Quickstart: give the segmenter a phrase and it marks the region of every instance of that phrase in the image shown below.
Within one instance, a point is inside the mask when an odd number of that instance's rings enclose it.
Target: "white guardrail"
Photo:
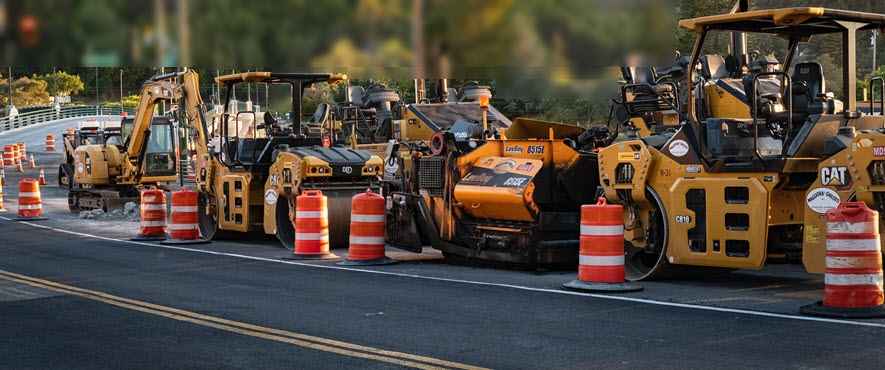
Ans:
[[[119,115],[124,111],[130,115],[134,115],[134,110],[129,108],[88,105],[79,105],[75,106],[63,106],[57,109],[53,108],[48,108],[19,114],[13,117],[0,117],[0,132],[11,130],[43,122],[70,118],[107,115]]]

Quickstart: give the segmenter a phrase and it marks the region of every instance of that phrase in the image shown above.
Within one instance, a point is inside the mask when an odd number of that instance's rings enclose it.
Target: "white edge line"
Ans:
[[[458,283],[507,288],[528,291],[578,296],[673,307],[758,316],[796,320],[881,328],[885,328],[885,323],[866,322],[774,313],[741,309],[727,308],[661,301],[641,298],[607,295],[541,288],[537,288],[508,284],[445,278],[363,269],[335,266],[311,264],[279,259],[275,259],[214,251],[141,242],[100,236],[55,228],[23,221],[14,221],[19,223],[43,229],[85,237],[116,242],[183,251],[193,252],[230,257],[324,269],[352,271],[365,273]],[[13,221],[12,219],[0,216],[2,220]]]

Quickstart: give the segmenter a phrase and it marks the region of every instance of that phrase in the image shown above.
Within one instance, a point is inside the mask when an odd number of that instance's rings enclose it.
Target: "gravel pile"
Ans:
[[[82,211],[79,215],[79,219],[104,220],[127,220],[133,222],[140,222],[140,209],[138,205],[132,202],[129,202],[124,205],[124,210],[117,209],[110,212],[105,212],[101,209],[97,209],[90,211]]]

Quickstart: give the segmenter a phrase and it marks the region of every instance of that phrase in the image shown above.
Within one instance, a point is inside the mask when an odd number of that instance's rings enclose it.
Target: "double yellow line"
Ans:
[[[482,368],[433,358],[386,350],[281,330],[254,325],[220,318],[116,296],[100,292],[80,288],[0,270],[0,279],[80,297],[120,307],[177,320],[259,338],[290,344],[306,348],[348,356],[372,360],[421,369],[466,369],[473,370]]]

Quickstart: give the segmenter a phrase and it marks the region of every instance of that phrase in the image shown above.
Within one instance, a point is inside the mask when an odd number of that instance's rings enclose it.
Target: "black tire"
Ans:
[[[275,210],[276,230],[275,235],[285,249],[290,250],[294,249],[295,235],[295,229],[290,218],[290,208],[288,198],[284,197],[280,197],[277,201]]]
[[[208,193],[201,192],[198,196],[199,224],[200,233],[206,240],[217,240],[230,239],[232,232],[220,229],[218,219],[218,208],[216,207],[216,213],[212,215],[207,215],[205,211],[209,205],[209,197],[214,196]],[[219,203],[217,195],[214,195],[216,205]]]

